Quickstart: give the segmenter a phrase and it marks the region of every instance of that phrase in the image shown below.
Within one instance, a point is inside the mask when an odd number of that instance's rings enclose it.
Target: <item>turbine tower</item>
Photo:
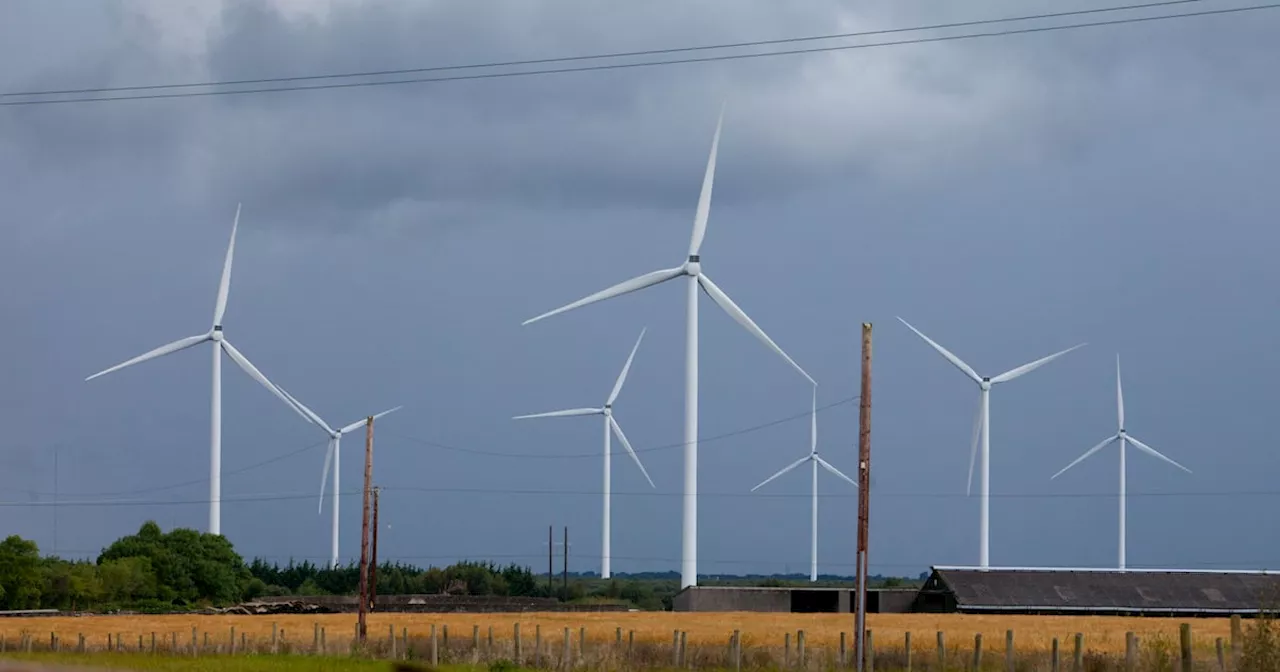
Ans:
[[[1125,426],[1124,404],[1121,382],[1119,354],[1116,360],[1117,381],[1116,392],[1117,398],[1118,432],[1090,449],[1050,478],[1052,480],[1113,442],[1119,442],[1119,523],[1118,568],[1123,571],[1126,567],[1126,506],[1127,488],[1125,443],[1131,443],[1141,451],[1166,462],[1188,473],[1193,473],[1189,469],[1164,455],[1127,433]]]
[[[612,407],[624,384],[639,346],[646,332],[643,328],[603,407],[597,408],[580,408],[516,416],[513,419],[599,415],[603,417],[604,431],[603,511],[601,579],[611,578],[611,434],[616,436],[652,487],[656,487],[613,415]]]
[[[318,513],[322,511],[326,483],[332,463],[333,467],[331,502],[331,558],[330,567],[337,568],[339,561],[339,544],[340,442],[342,435],[366,426],[368,421],[367,417],[337,429],[332,428],[310,409],[299,402],[282,387],[281,390],[309,421],[322,429],[329,437],[322,476],[322,483],[318,508]],[[404,407],[398,406],[371,416],[376,420]]]
[[[812,384],[817,383],[797,364],[724,292],[701,269],[700,250],[706,231],[713,185],[717,153],[724,111],[722,106],[713,138],[695,216],[692,236],[686,260],[677,267],[657,270],[625,281],[556,309],[525,321],[524,325],[577,308],[663,283],[682,276],[688,278],[685,291],[687,324],[686,331],[685,406],[684,441],[684,482],[683,487],[681,588],[693,586],[697,584],[697,475],[698,429],[698,288],[702,289],[711,299],[743,327],[791,365]]]
[[[818,470],[820,466],[836,476],[857,487],[857,483],[817,454],[816,421],[816,385],[813,391],[813,402],[811,414],[811,432],[810,451],[808,455],[794,462],[780,470],[753,488],[752,492],[788,472],[800,466],[806,462],[810,462],[812,470],[811,479],[811,490],[812,494],[811,505],[811,566],[810,581],[815,583],[818,579],[817,559],[818,555]]]
[[[210,504],[208,530],[212,534],[220,534],[221,414],[221,356],[224,351],[241,369],[301,415],[301,411],[287,395],[270,381],[225,338],[222,323],[227,303],[236,237],[241,208],[238,203],[218,291],[212,325],[207,333],[177,340],[87,377],[87,381],[133,365],[180,351],[207,342],[213,343],[211,414]]]
[[[980,376],[966,363],[899,317],[901,322],[979,386],[980,391],[979,406],[976,417],[969,466],[968,482],[966,492],[970,492],[975,458],[980,438],[981,442],[980,500],[980,541],[979,560],[980,568],[985,569],[989,568],[989,447],[989,393],[993,385],[1011,381],[1087,344],[1081,343],[1067,349],[1010,370],[993,377]]]

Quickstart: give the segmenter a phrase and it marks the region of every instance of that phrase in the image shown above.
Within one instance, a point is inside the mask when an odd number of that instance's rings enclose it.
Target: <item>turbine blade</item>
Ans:
[[[513,419],[524,419],[554,417],[567,417],[593,415],[603,414],[603,409],[597,408],[577,408],[571,409],[533,414],[514,416]]]
[[[1107,438],[1084,453],[1076,459],[1051,477],[1051,480],[1055,479],[1060,475],[1108,445],[1121,437],[1117,434]],[[1129,436],[1125,438],[1132,440]]]
[[[615,401],[621,390],[624,384],[630,369],[635,355],[648,327],[642,329],[638,338],[621,372],[616,381],[611,393],[608,398],[606,405],[610,405]]]
[[[816,393],[817,387],[815,383],[813,387],[811,414],[811,454],[816,455],[817,437],[816,414]]]
[[[974,422],[967,482],[966,491],[966,496],[971,494],[972,477],[976,459],[980,437],[983,429],[982,424],[982,399],[980,393],[978,408],[976,412]]]
[[[336,438],[331,436],[328,445],[326,453],[322,475],[322,482],[318,507],[318,514],[322,512],[327,481],[332,461],[333,461],[335,444]]]
[[[788,465],[760,483],[751,490],[753,492],[766,484],[792,470],[800,466],[811,459],[811,456],[805,456]]]
[[[238,222],[242,205],[238,202],[229,244],[225,258],[223,270],[218,291],[213,322],[214,327],[221,325],[226,308],[229,290]]]
[[[657,270],[622,282],[561,307],[525,321],[521,324],[526,325],[570,310],[659,284],[684,274],[684,269],[683,267]]]
[[[1121,382],[1120,360],[1117,352],[1116,360],[1117,376],[1117,402],[1119,429],[1124,429],[1125,425],[1125,418],[1123,396]]]
[[[945,358],[969,377],[975,382],[981,383],[982,379],[972,368],[952,353],[928,337],[902,318],[896,318],[932,347]]]
[[[277,386],[280,391],[287,399],[303,416],[310,424],[316,424],[330,434],[333,434],[333,430],[316,414],[300,402],[283,387]]]
[[[1084,346],[1087,343],[1081,343],[1072,347],[1013,369],[992,378],[991,383],[997,383],[1008,382],[1034,370],[1068,353]]]
[[[814,458],[820,466],[821,466],[831,473],[857,487],[857,482],[843,473],[832,465],[819,456],[815,455]]]
[[[1125,438],[1134,445],[1141,450],[1152,456],[1162,460],[1188,473],[1192,473],[1191,470],[1162,454],[1151,447],[1130,435],[1126,434]]]
[[[185,349],[204,342],[210,340],[209,335],[200,335],[181,339],[156,348],[143,354],[121,363],[87,377],[85,382],[132,365],[153,359]]]
[[[705,274],[699,274],[698,279],[699,283],[708,296],[736,321],[771,349],[785,360],[812,384],[816,386],[816,381],[788,355],[726,294]]]
[[[640,469],[642,473],[651,486],[656,488],[651,478],[628,440],[616,420],[611,414],[609,417],[609,424],[614,434],[619,440],[627,452]]]
[[[344,427],[339,431],[342,433],[346,433],[362,427],[366,426],[368,420],[365,418]],[[403,406],[398,406],[378,413],[373,416],[375,420],[403,408]]]
[[[220,342],[224,350],[236,364],[255,380],[265,387],[302,417],[310,422],[315,422],[320,418],[310,419],[304,409],[305,407],[293,401],[286,395],[273,383],[269,380],[226,339]]]
[[[696,211],[694,226],[688,255],[692,257],[699,254],[700,247],[705,236],[713,187],[714,177],[723,118],[724,109],[722,104],[713,138]]]

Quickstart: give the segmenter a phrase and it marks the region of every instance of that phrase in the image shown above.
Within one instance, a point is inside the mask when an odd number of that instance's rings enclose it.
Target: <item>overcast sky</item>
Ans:
[[[1279,498],[1274,432],[1280,189],[1279,10],[1033,34],[702,64],[340,90],[0,108],[0,182],[2,189],[0,415],[0,527],[68,555],[88,556],[145,521],[204,529],[207,519],[210,350],[206,345],[85,383],[83,377],[175,338],[206,332],[236,203],[244,203],[225,333],[264,372],[336,426],[401,403],[405,409],[377,422],[375,481],[384,487],[380,557],[439,564],[465,557],[545,565],[547,525],[570,526],[572,570],[599,568],[601,425],[592,418],[511,421],[511,415],[603,403],[641,327],[649,328],[615,412],[658,487],[651,489],[625,454],[614,459],[614,571],[679,569],[684,297],[676,282],[523,327],[521,321],[629,277],[682,262],[719,103],[728,102],[702,268],[820,383],[819,452],[855,474],[859,323],[875,324],[871,569],[912,576],[931,565],[977,563],[978,500],[964,492],[977,387],[895,320],[900,315],[988,376],[1084,341],[1087,347],[992,392],[992,564],[1106,566],[1116,562],[1117,454],[1113,446],[1052,482],[1048,477],[1115,429],[1115,355],[1122,356],[1129,431],[1194,471],[1192,476],[1133,451],[1129,460],[1129,564],[1140,567],[1280,567],[1280,542],[1266,523]],[[0,92],[291,76],[476,63],[885,29],[1109,5],[1081,0],[804,2],[676,0],[610,5],[581,0],[413,2],[382,0],[8,0],[0,5]],[[705,299],[701,309],[700,572],[806,571],[809,557],[809,477],[799,470],[751,494],[749,488],[807,451],[810,386],[794,371]],[[325,560],[329,510],[316,511],[325,437],[224,359],[223,531],[245,556]],[[851,574],[857,491],[825,473],[820,480],[820,570]],[[357,556],[362,435],[343,444],[343,557]],[[1125,16],[1230,7],[1235,0],[1204,0]]]

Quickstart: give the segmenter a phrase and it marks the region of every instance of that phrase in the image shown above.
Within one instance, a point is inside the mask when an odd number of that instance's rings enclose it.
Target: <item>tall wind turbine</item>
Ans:
[[[724,111],[722,106],[713,138],[695,216],[692,236],[686,260],[677,267],[657,270],[625,281],[556,309],[525,321],[525,325],[563,312],[653,286],[683,276],[689,278],[686,287],[686,359],[685,382],[684,463],[681,582],[681,588],[697,585],[697,473],[698,423],[698,291],[699,287],[719,306],[744,328],[784,359],[811,383],[817,383],[797,364],[726,294],[702,272],[699,253],[707,227],[717,153]]]
[[[226,309],[236,237],[241,208],[238,204],[219,286],[211,329],[206,333],[177,340],[87,377],[87,381],[133,365],[173,353],[207,342],[213,343],[211,411],[211,445],[209,533],[220,534],[221,414],[221,355],[224,351],[237,365],[296,412],[302,414],[293,401],[271,382],[224,337],[222,321]]]
[[[611,434],[616,436],[630,456],[635,462],[651,486],[655,487],[652,480],[613,415],[612,406],[616,400],[624,384],[639,346],[646,330],[643,328],[603,407],[597,408],[581,408],[516,416],[512,419],[598,415],[603,416],[604,432],[603,513],[601,576],[605,580],[611,577]]]
[[[1164,455],[1127,433],[1125,426],[1124,404],[1121,381],[1119,355],[1117,354],[1116,364],[1117,378],[1116,396],[1117,394],[1118,432],[1087,451],[1074,461],[1052,476],[1051,480],[1060,475],[1113,442],[1119,441],[1119,523],[1118,568],[1122,570],[1126,568],[1126,506],[1127,488],[1125,443],[1131,443],[1140,450],[1187,472],[1192,473],[1189,469]]]
[[[974,462],[980,437],[981,441],[980,502],[980,540],[979,563],[982,570],[989,567],[989,401],[989,395],[992,385],[1011,381],[1087,344],[1081,343],[1059,352],[1012,369],[994,377],[980,376],[966,363],[899,317],[900,321],[978,385],[980,390],[979,406],[976,417],[970,458],[967,495],[971,488]]]
[[[339,538],[340,442],[342,435],[366,426],[368,421],[367,417],[337,429],[331,427],[309,408],[296,400],[292,395],[282,388],[281,390],[309,421],[321,428],[329,437],[322,476],[322,482],[318,512],[322,511],[326,483],[332,462],[333,468],[331,502],[331,567],[336,568],[339,562]],[[371,416],[376,420],[404,407],[398,406]]]
[[[815,583],[818,579],[817,558],[818,540],[818,497],[817,490],[819,465],[831,473],[857,487],[857,483],[852,479],[841,472],[817,454],[816,421],[816,385],[813,391],[813,404],[811,414],[811,440],[810,453],[780,470],[753,488],[752,492],[788,472],[800,466],[806,462],[810,462],[812,470],[811,533],[811,567],[810,580]]]

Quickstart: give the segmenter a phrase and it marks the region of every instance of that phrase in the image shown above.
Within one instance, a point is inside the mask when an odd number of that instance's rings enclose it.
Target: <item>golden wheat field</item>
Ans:
[[[669,643],[674,630],[686,631],[689,644],[724,644],[735,629],[740,630],[746,646],[781,646],[785,633],[804,630],[809,647],[837,647],[841,631],[852,633],[851,614],[613,612],[580,613],[464,614],[369,614],[370,637],[385,637],[392,626],[398,636],[407,628],[410,637],[426,637],[432,625],[447,627],[451,641],[470,641],[475,626],[479,626],[483,639],[492,625],[495,641],[510,641],[515,623],[521,623],[522,639],[531,639],[539,625],[545,638],[559,637],[566,626],[575,633],[585,626],[588,641],[605,642],[615,639],[617,627],[633,633],[637,642]],[[976,633],[982,633],[986,651],[1003,652],[1006,630],[1014,630],[1017,651],[1048,651],[1055,636],[1068,651],[1075,633],[1083,633],[1086,650],[1113,653],[1123,652],[1126,631],[1133,631],[1143,642],[1162,637],[1176,643],[1181,619],[1108,617],[1030,616],[984,616],[949,614],[870,614],[867,619],[877,649],[902,648],[905,633],[911,631],[913,648],[930,652],[936,645],[936,632],[944,631],[948,650],[971,648]],[[175,632],[183,645],[191,641],[192,627],[213,642],[226,642],[234,626],[237,640],[244,634],[251,645],[269,642],[273,622],[289,642],[310,645],[316,623],[325,628],[327,641],[335,643],[352,638],[356,619],[354,613],[315,615],[235,616],[182,615],[0,618],[0,635],[14,642],[22,633],[44,638],[53,631],[64,641],[75,641],[81,633],[93,644],[105,643],[109,634],[122,636],[122,642],[135,644],[140,634],[149,642],[153,631],[160,642],[168,642]],[[1191,619],[1194,646],[1212,650],[1218,637],[1229,639],[1228,619]]]

